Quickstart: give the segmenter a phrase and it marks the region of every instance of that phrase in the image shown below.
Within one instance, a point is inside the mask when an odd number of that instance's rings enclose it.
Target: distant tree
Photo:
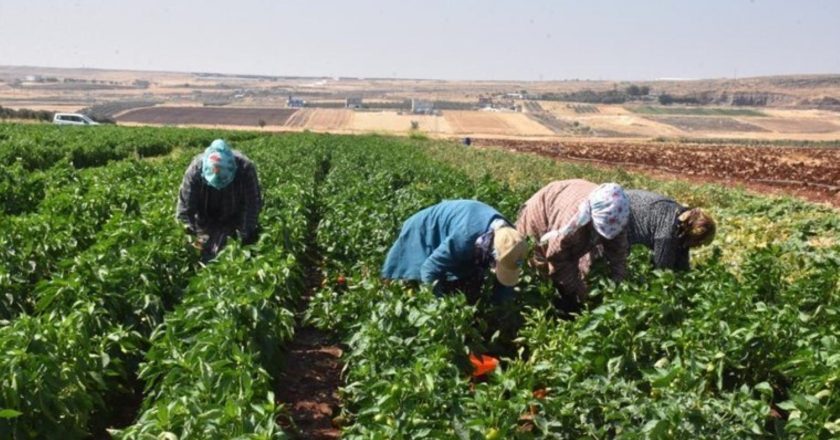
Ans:
[[[664,93],[659,96],[658,100],[660,104],[665,105],[669,105],[673,103],[674,99],[671,95]]]
[[[625,89],[625,93],[630,96],[634,97],[645,96],[650,93],[650,87],[646,86],[630,85]]]
[[[262,119],[261,118],[258,122],[258,124],[261,129],[265,127],[266,125],[266,121]]]

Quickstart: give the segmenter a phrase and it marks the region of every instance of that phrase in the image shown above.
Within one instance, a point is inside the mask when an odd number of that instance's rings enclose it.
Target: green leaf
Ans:
[[[794,402],[793,402],[789,400],[779,403],[777,406],[782,409],[788,411],[796,410],[798,408],[797,407]]]
[[[12,409],[0,409],[0,419],[8,419],[15,418],[23,414],[22,412]]]
[[[754,386],[756,390],[765,394],[770,394],[772,395],[773,390],[769,383],[767,382],[762,382]]]

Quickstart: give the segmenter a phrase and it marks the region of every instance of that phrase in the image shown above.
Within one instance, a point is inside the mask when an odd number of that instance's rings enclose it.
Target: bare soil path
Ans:
[[[309,214],[307,240],[309,248],[307,258],[307,288],[297,309],[298,323],[293,340],[287,346],[287,352],[284,358],[284,368],[277,378],[276,396],[279,403],[287,409],[286,413],[279,421],[284,430],[301,439],[336,439],[340,437],[340,429],[334,426],[333,419],[339,414],[340,402],[338,391],[342,383],[341,377],[342,365],[340,358],[343,352],[333,337],[322,331],[303,324],[303,318],[312,295],[323,283],[322,256],[317,244],[317,231],[321,216],[321,208],[318,203],[318,188],[329,171],[330,166],[328,158],[324,158],[316,172],[315,185],[315,201]]]
[[[340,437],[340,430],[333,426],[332,419],[338,415],[340,401],[337,393],[341,382],[340,375],[342,366],[340,361],[341,349],[320,330],[305,327],[297,329],[295,339],[289,344],[286,356],[286,368],[279,378],[280,384],[277,391],[278,399],[285,405],[293,423],[282,421],[283,425],[302,439],[336,439]]]

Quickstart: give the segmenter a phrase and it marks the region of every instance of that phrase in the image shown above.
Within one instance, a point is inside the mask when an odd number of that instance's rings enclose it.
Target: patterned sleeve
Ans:
[[[577,298],[580,300],[584,300],[588,291],[588,287],[581,274],[579,268],[578,261],[567,260],[550,262],[552,272],[551,277],[556,284],[559,284],[564,295],[569,295]]]
[[[625,278],[627,270],[627,260],[629,253],[629,248],[628,235],[626,229],[617,236],[611,240],[603,240],[604,255],[610,265],[611,277],[614,281],[619,282]]]
[[[197,232],[197,226],[195,223],[195,216],[198,211],[200,197],[198,187],[201,183],[200,165],[194,160],[187,169],[183,178],[179,192],[176,210],[176,218],[183,223],[193,232]]]
[[[548,272],[554,282],[560,285],[562,292],[567,295],[571,295],[581,300],[585,299],[588,289],[580,268],[580,259],[572,256],[578,254],[581,248],[588,246],[588,242],[587,235],[581,231],[577,231],[569,235],[557,239],[560,243],[556,252],[546,257],[548,264]]]

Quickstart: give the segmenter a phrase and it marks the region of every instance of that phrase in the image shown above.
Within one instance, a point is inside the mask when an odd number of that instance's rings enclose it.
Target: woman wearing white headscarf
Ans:
[[[621,186],[611,183],[599,185],[585,180],[576,179],[552,182],[533,195],[522,207],[516,223],[517,230],[524,235],[530,236],[537,242],[531,264],[551,277],[560,295],[558,306],[568,312],[576,312],[587,295],[588,289],[584,279],[591,265],[589,254],[600,247],[610,266],[612,279],[618,282],[624,279],[629,248],[626,230],[629,213],[629,202]]]

